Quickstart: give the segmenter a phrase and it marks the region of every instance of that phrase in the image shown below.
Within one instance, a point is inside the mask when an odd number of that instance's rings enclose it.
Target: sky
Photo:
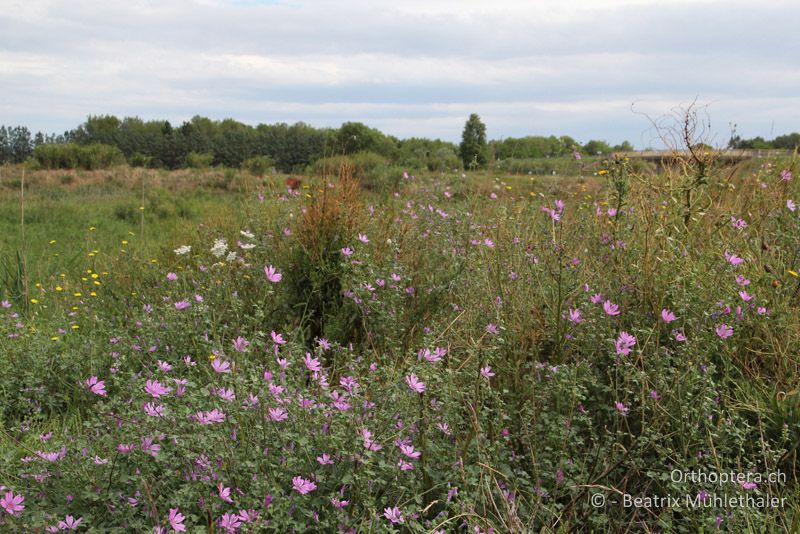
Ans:
[[[725,146],[735,123],[738,135],[770,138],[800,129],[800,0],[401,0],[135,0],[117,1],[0,0],[0,124],[29,126],[33,131],[60,132],[76,127],[90,115],[109,114],[168,120],[177,125],[197,114],[215,119],[232,118],[249,124],[302,121],[320,128],[356,120],[401,138],[418,136],[458,141],[469,113],[479,113],[491,139],[529,135],[569,135],[582,142],[602,138],[616,144],[627,139],[639,148],[659,145],[658,119],[696,102],[710,123],[709,142]]]

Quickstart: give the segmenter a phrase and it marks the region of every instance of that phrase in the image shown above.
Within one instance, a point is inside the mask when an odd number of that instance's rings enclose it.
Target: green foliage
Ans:
[[[268,156],[257,156],[247,160],[242,163],[242,168],[257,176],[262,177],[275,167],[275,162]]]
[[[464,168],[473,169],[480,168],[484,168],[488,162],[488,147],[486,137],[486,127],[477,114],[471,114],[466,123],[462,135],[462,140],[459,146],[459,151]]]
[[[191,152],[186,155],[186,164],[188,168],[195,169],[205,169],[209,168],[214,160],[214,154],[206,153]]]
[[[41,169],[76,169],[91,170],[106,169],[124,162],[124,157],[121,151],[115,146],[100,144],[81,145],[71,143],[67,144],[46,144],[38,146],[34,149],[32,157]]]

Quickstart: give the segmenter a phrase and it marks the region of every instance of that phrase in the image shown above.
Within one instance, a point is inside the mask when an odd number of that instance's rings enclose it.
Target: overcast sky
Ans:
[[[167,119],[177,124],[197,114],[217,119],[230,117],[250,124],[303,121],[316,126],[338,126],[347,120],[360,121],[399,137],[424,136],[458,141],[467,116],[474,111],[485,121],[490,138],[529,135],[570,135],[583,142],[596,137],[616,143],[628,139],[638,147],[657,144],[645,114],[657,117],[696,98],[707,106],[717,144],[726,144],[733,122],[741,135],[771,137],[800,129],[800,0],[404,0],[393,2],[374,0],[138,0],[114,1],[0,0],[0,124],[22,124],[41,131],[58,132],[73,128],[92,113]]]

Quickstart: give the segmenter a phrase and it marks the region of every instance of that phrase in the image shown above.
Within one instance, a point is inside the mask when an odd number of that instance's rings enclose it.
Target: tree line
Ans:
[[[771,140],[766,140],[762,137],[758,136],[750,139],[744,139],[737,135],[733,135],[729,141],[728,148],[735,149],[755,149],[759,150],[780,149],[796,150],[800,145],[800,133],[795,132],[788,134],[778,136]]]
[[[577,151],[592,155],[605,155],[615,151],[633,149],[629,142],[611,147],[606,141],[594,140],[581,144],[569,136],[532,136],[486,141],[485,126],[474,113],[466,123],[464,133],[469,139],[460,144],[423,138],[399,139],[359,122],[346,122],[338,128],[317,128],[301,122],[249,125],[231,119],[217,120],[196,116],[178,126],[163,120],[143,120],[137,117],[118,118],[112,115],[91,116],[78,127],[59,135],[33,134],[24,126],[0,126],[0,164],[29,162],[42,168],[100,168],[118,163],[168,169],[202,166],[274,168],[282,172],[298,172],[321,158],[372,152],[390,163],[413,169],[444,170],[484,167],[491,161],[521,158],[563,157]]]

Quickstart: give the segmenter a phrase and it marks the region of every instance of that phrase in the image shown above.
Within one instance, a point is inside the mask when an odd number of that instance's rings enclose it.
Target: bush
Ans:
[[[214,154],[208,153],[189,152],[186,156],[186,167],[194,169],[205,169],[209,168],[214,160]]]
[[[33,152],[32,156],[41,169],[78,169],[89,170],[106,169],[124,162],[124,157],[121,151],[115,146],[99,144],[80,145],[69,143],[71,144],[46,144],[37,146]]]
[[[274,169],[275,164],[272,158],[268,156],[258,156],[249,159],[243,162],[241,168],[248,171],[254,175],[262,178],[267,172]]]
[[[335,156],[318,160],[311,166],[311,172],[319,176],[327,176],[337,173],[343,165],[351,169],[352,176],[363,187],[370,190],[386,192],[395,190],[399,185],[403,172],[402,168],[389,166],[384,156],[371,152],[361,152],[346,156]]]

